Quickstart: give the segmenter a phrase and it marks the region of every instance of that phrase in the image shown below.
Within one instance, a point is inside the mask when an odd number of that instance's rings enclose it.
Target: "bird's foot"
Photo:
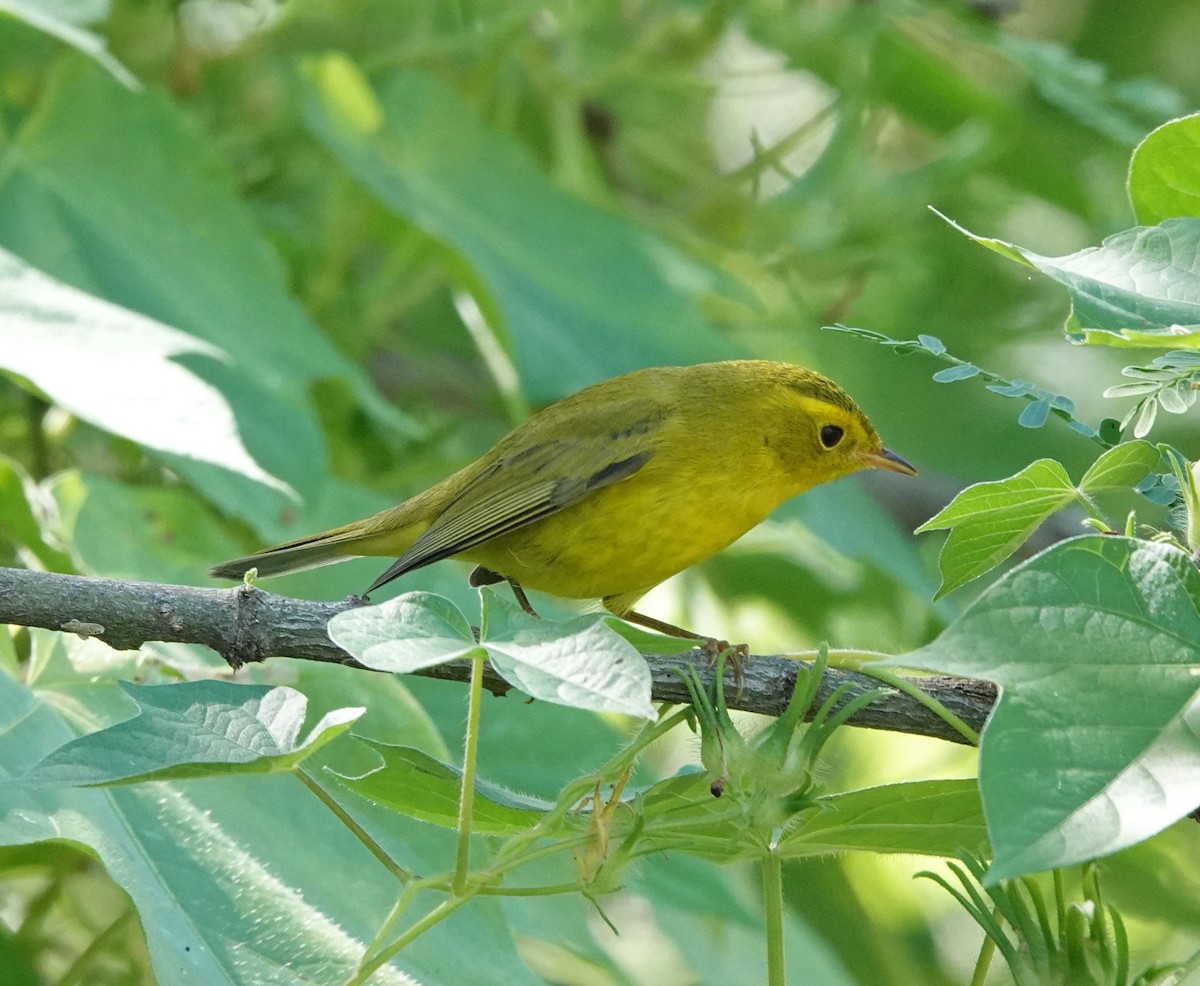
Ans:
[[[728,641],[711,638],[706,638],[703,642],[701,648],[709,659],[709,668],[714,667],[721,656],[725,655],[733,670],[737,697],[742,695],[744,683],[744,670],[750,659],[750,653],[748,644],[742,643],[731,645]]]

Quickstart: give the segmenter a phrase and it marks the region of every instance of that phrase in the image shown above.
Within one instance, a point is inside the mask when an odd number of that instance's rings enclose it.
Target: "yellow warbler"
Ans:
[[[612,614],[658,630],[690,637],[695,635],[633,611],[636,600],[660,582],[719,551],[760,522],[780,503],[816,485],[871,466],[911,475],[915,469],[885,447],[866,416],[839,386],[812,370],[777,362],[746,360],[640,370],[590,386],[534,414],[472,464],[396,507],[332,530],[310,535],[212,568],[214,577],[239,578],[252,567],[267,577],[366,555],[396,557],[394,563],[368,588],[367,593],[414,569],[452,556],[475,564],[473,586],[508,580],[522,605],[531,612],[521,586],[568,598],[600,598]]]

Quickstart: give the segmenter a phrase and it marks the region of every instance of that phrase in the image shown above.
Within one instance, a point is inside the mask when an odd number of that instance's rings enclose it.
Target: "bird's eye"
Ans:
[[[832,448],[840,442],[844,435],[844,431],[841,427],[834,425],[826,425],[821,428],[820,435],[821,444],[826,448]]]

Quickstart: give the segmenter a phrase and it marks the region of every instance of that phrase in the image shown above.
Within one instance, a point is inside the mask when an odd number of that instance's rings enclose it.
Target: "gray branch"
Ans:
[[[148,641],[181,642],[205,645],[220,654],[234,669],[275,656],[334,663],[364,668],[326,636],[327,621],[335,614],[365,603],[358,596],[332,603],[301,600],[246,587],[215,589],[76,576],[0,568],[0,622],[94,637],[119,650],[135,650]],[[744,666],[744,684],[739,695],[727,671],[726,699],[730,708],[778,716],[787,705],[804,662],[778,656],[753,656]],[[962,742],[962,738],[939,717],[907,695],[892,690],[852,717],[851,724]],[[978,732],[995,702],[996,688],[987,682],[943,676],[910,679]],[[682,655],[648,655],[653,677],[654,701],[685,704],[689,694],[677,671],[694,664],[707,684],[713,679],[707,655],[698,649]],[[879,686],[877,681],[864,673],[828,668],[818,694],[818,704],[843,685],[847,688],[843,701]],[[455,661],[417,672],[435,678],[466,681],[470,671],[469,661]],[[489,668],[485,684],[494,694],[503,694],[511,687]]]

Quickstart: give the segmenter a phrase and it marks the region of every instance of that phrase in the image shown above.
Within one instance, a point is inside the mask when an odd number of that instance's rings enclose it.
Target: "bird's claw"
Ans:
[[[708,658],[710,669],[716,665],[719,658],[724,654],[732,667],[736,686],[736,694],[740,699],[744,684],[744,669],[750,659],[750,653],[748,644],[742,643],[731,645],[728,641],[708,638],[703,641],[701,648]]]

